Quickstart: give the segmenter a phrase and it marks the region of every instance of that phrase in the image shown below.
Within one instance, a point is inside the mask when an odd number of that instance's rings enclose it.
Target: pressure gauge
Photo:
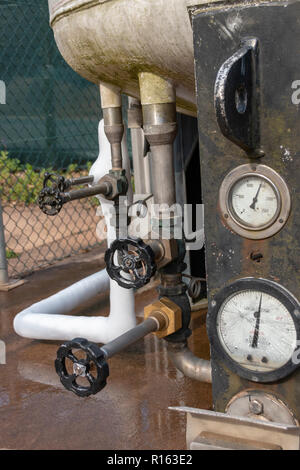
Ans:
[[[260,239],[269,237],[275,234],[283,227],[287,220],[291,209],[291,200],[288,188],[281,176],[272,169],[264,165],[246,164],[236,168],[229,173],[225,178],[220,189],[219,198],[219,204],[222,217],[226,225],[230,227],[236,233],[244,237],[252,239]]]
[[[286,290],[281,286],[268,280],[249,278],[239,280],[224,289],[213,299],[208,319],[208,328],[211,344],[215,346],[220,355],[232,370],[242,377],[255,382],[272,382],[288,375],[297,367],[300,360],[300,349],[298,362],[297,353],[298,341],[300,337],[300,307],[298,301]]]

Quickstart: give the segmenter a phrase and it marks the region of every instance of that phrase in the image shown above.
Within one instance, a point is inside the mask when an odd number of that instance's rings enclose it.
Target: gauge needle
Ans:
[[[251,209],[255,210],[255,207],[258,200],[258,196],[260,192],[262,186],[262,182],[259,186],[258,190],[254,198],[253,197],[253,201],[251,205],[250,206]]]
[[[261,294],[259,306],[258,311],[254,313],[254,317],[256,318],[256,322],[254,334],[252,344],[252,348],[257,348],[258,344],[259,332],[260,322],[261,314],[262,298],[262,294]]]

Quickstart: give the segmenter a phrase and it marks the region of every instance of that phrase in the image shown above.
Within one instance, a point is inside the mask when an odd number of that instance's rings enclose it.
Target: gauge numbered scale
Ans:
[[[275,235],[285,224],[291,211],[291,200],[288,188],[282,177],[272,169],[264,165],[250,164],[246,164],[238,167],[231,171],[225,178],[220,189],[219,196],[219,204],[222,217],[226,225],[230,227],[234,232],[241,236],[252,239],[262,239]]]
[[[271,382],[287,376],[297,368],[300,361],[300,348],[297,352],[300,335],[300,307],[298,301],[286,290],[280,285],[270,281],[262,279],[247,278],[239,280],[223,289],[212,301],[207,324],[210,341],[212,345],[227,364],[229,368],[242,377],[255,382]]]

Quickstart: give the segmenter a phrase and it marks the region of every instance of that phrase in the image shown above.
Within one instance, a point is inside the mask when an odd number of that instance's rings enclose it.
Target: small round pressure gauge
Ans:
[[[225,360],[230,368],[241,376],[250,380],[260,382],[269,382],[280,379],[293,371],[298,365],[297,351],[300,327],[300,308],[296,299],[280,285],[263,279],[246,278],[238,281],[222,290],[213,301],[212,311],[209,313],[208,328],[211,343],[218,349],[219,353]]]
[[[226,224],[235,232],[244,237],[252,239],[260,239],[270,237],[279,231],[284,225],[288,218],[291,207],[291,200],[288,188],[281,176],[270,168],[264,165],[245,164],[235,169],[226,176],[220,189],[219,202],[222,217]]]

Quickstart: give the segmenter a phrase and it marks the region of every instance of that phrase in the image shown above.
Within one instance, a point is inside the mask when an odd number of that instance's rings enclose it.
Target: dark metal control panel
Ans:
[[[207,323],[211,346],[214,406],[216,411],[225,412],[231,400],[246,390],[260,390],[275,396],[289,407],[296,418],[300,419],[300,372],[298,361],[300,314],[300,89],[300,58],[299,54],[300,34],[300,1],[269,2],[222,2],[190,9],[194,38],[195,63],[203,201],[205,205],[206,262],[209,302]]]

